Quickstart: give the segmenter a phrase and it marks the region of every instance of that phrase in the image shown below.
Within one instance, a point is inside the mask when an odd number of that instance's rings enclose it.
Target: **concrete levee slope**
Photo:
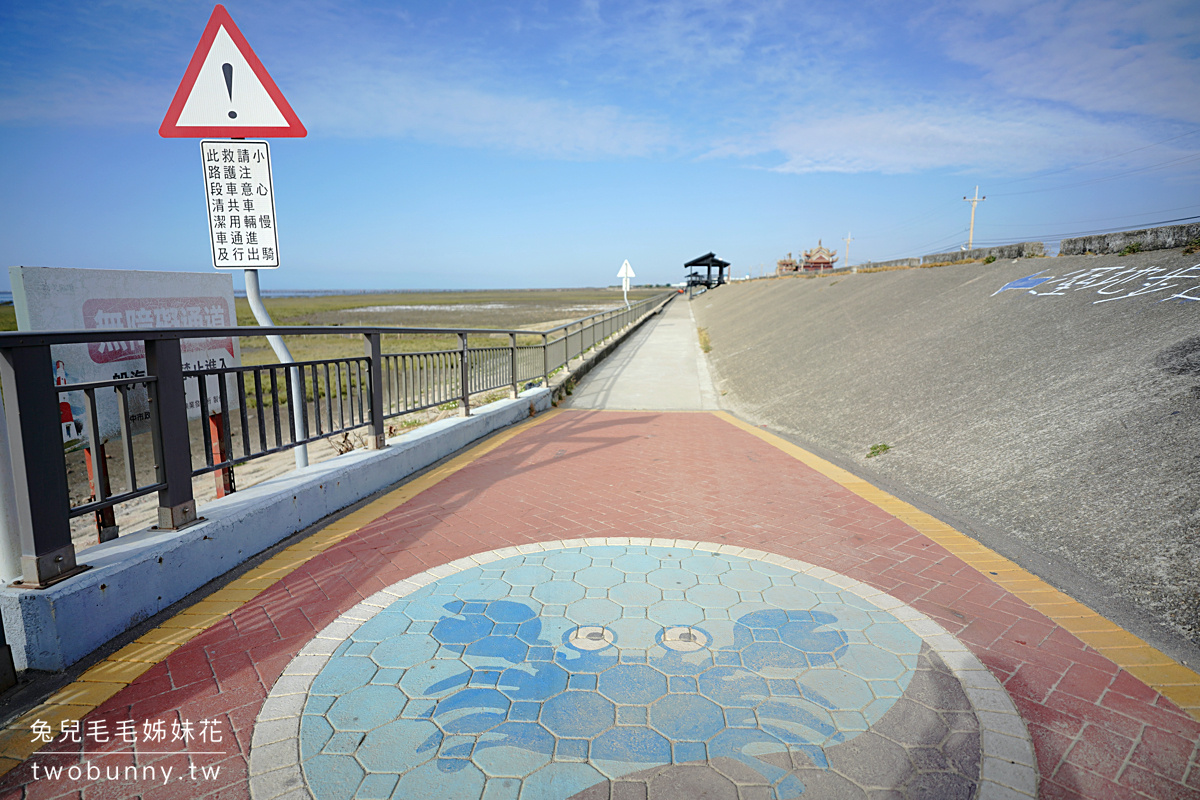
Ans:
[[[934,512],[1126,626],[1193,661],[1200,639],[1200,316],[1200,270],[1200,257],[1173,250],[1125,256],[1043,258],[817,278],[756,281],[723,287],[692,302],[698,324],[707,328],[712,343],[711,362],[723,404],[752,422],[774,429]],[[869,460],[866,454],[877,443],[892,449]]]

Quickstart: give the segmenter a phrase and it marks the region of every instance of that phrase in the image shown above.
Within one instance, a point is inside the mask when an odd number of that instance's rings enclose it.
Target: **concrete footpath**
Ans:
[[[567,408],[638,410],[715,410],[719,407],[705,356],[701,351],[690,304],[681,295],[657,317],[648,321],[611,355],[594,369],[562,405]]]
[[[681,300],[595,369],[562,408],[535,416],[333,520],[115,653],[1,734],[0,798],[482,798],[663,798],[1200,798],[1200,677],[973,540],[826,461],[717,409],[686,302]]]

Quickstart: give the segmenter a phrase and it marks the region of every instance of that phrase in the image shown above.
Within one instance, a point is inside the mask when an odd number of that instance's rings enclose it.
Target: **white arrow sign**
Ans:
[[[630,278],[636,277],[627,259],[625,260],[617,276],[622,279],[622,287],[627,307],[629,306],[627,294],[630,286]]]

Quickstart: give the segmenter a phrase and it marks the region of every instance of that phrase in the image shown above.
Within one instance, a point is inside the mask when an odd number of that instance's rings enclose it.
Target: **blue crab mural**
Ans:
[[[761,774],[776,799],[800,797],[805,786],[779,763],[778,755],[801,751],[814,765],[825,766],[824,748],[850,739],[869,728],[900,696],[914,667],[921,640],[890,615],[821,581],[769,564],[707,554],[685,558],[667,548],[583,548],[504,560],[445,578],[393,604],[362,626],[341,646],[313,683],[301,723],[301,756],[307,780],[319,800],[340,797],[479,796],[488,782],[506,782],[524,797],[567,797],[592,785],[653,767],[734,759]]]

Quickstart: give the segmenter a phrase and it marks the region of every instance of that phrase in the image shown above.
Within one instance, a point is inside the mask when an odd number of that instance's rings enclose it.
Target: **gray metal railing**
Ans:
[[[384,447],[386,420],[449,404],[469,416],[471,396],[506,388],[514,398],[522,383],[539,381],[549,386],[552,373],[569,368],[573,360],[666,305],[676,295],[672,291],[543,331],[476,329],[287,326],[213,329],[137,329],[0,333],[0,380],[3,386],[22,553],[23,586],[43,587],[81,572],[71,540],[70,519],[158,492],[158,528],[175,530],[197,520],[191,479],[304,444],[365,428],[367,448]],[[323,335],[362,335],[364,355],[279,364],[184,369],[181,341],[203,338]],[[110,380],[56,385],[51,347],[58,345],[133,341],[145,345],[146,371]],[[60,413],[63,395],[82,392],[89,446],[84,455],[92,492],[84,502],[71,503]],[[419,352],[383,352],[383,336],[456,335],[458,348]],[[101,402],[115,402],[119,433],[104,440],[99,423]],[[193,436],[203,442],[204,464],[192,464]],[[110,487],[109,459],[118,463],[119,490]],[[149,433],[150,452],[139,454],[134,437]]]

